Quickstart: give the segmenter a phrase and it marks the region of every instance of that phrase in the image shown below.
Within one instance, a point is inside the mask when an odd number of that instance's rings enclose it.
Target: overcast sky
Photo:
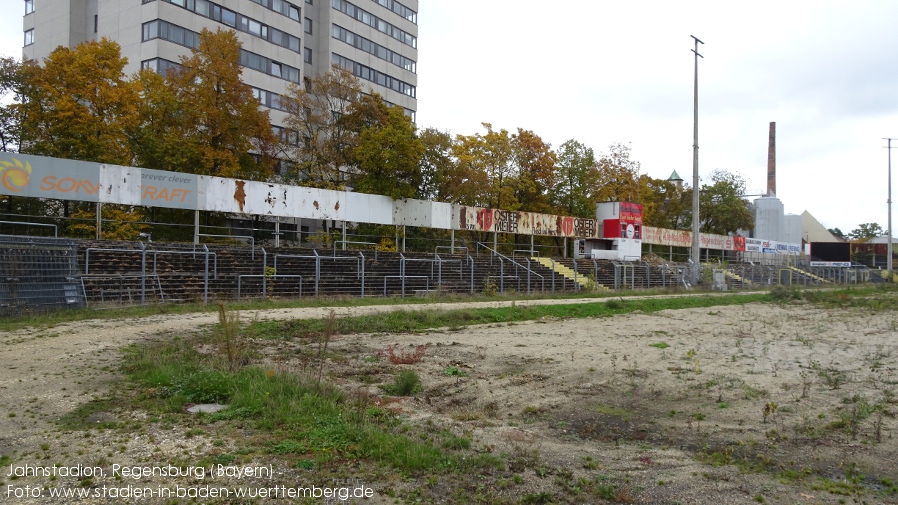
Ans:
[[[495,129],[531,129],[555,148],[573,138],[601,153],[614,143],[627,144],[646,175],[666,179],[675,169],[690,185],[692,181],[694,36],[701,38],[699,66],[699,168],[704,181],[715,168],[741,174],[755,193],[765,190],[769,122],[777,122],[777,193],[788,213],[810,212],[826,226],[847,232],[868,221],[887,227],[888,169],[885,137],[898,135],[898,3],[890,0],[729,2],[558,0],[421,0],[419,10],[418,125],[466,135],[482,132],[481,122],[490,122]],[[21,14],[0,17],[0,54],[21,57],[22,31]],[[898,178],[898,140],[894,156]]]

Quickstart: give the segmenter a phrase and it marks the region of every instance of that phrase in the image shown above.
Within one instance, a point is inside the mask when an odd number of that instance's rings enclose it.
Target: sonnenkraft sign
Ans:
[[[0,157],[0,194],[18,196],[67,200],[188,209],[197,209],[197,175],[190,174],[52,158],[15,153],[3,153]]]

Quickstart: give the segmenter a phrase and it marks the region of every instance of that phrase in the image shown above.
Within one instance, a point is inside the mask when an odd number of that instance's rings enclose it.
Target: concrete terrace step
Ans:
[[[830,281],[804,270],[798,268],[793,266],[789,266],[789,269],[792,271],[811,278],[819,282],[824,283],[830,283]]]
[[[582,275],[578,275],[574,270],[558,262],[553,262],[552,258],[534,257],[530,259],[551,270],[554,268],[555,272],[570,280],[575,282],[582,287],[588,287],[591,281],[586,277]]]

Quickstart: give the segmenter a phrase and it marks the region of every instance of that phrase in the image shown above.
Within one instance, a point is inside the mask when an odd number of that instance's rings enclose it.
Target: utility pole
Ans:
[[[698,155],[698,58],[703,56],[698,53],[698,44],[704,44],[701,40],[691,35],[694,40],[695,47],[692,51],[695,55],[694,86],[694,133],[693,156],[693,185],[692,212],[693,216],[692,221],[692,245],[691,258],[693,265],[694,282],[698,280],[700,272],[700,252],[699,229],[700,220],[699,209],[699,180]]]
[[[893,282],[893,257],[892,231],[891,186],[891,144],[892,138],[883,138],[887,140],[888,160],[888,197],[887,201],[888,205],[888,234],[887,257],[887,268],[888,282]]]

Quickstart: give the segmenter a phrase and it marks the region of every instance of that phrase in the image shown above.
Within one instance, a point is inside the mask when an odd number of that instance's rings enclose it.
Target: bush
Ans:
[[[802,292],[799,290],[781,285],[777,285],[771,289],[770,294],[771,299],[775,301],[783,302],[802,299]]]
[[[182,394],[188,401],[195,403],[225,403],[233,395],[235,387],[232,376],[225,372],[214,370],[197,370],[179,377],[174,383],[160,390],[160,396],[164,398]]]
[[[388,393],[395,396],[411,396],[422,389],[419,376],[414,370],[406,369],[399,373],[394,379],[393,384],[383,385],[383,390]]]

